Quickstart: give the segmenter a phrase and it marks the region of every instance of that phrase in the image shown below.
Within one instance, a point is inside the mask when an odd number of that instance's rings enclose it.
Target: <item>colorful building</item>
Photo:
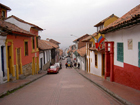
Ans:
[[[99,31],[103,34],[105,34],[107,41],[105,41],[105,64],[106,65],[105,72],[105,78],[110,78],[110,81],[119,83],[136,89],[140,90],[140,24],[140,5],[137,6],[128,12],[120,18],[111,24],[104,28]]]
[[[40,65],[39,66],[40,70],[47,70],[49,68],[51,61],[51,49],[53,49],[53,47],[49,44],[48,44],[46,40],[40,40],[42,39],[38,40],[39,52],[39,61]]]
[[[97,28],[97,32],[96,32],[90,36],[86,38],[83,40],[81,41],[86,42],[86,53],[87,57],[86,59],[87,63],[86,61],[87,69],[86,67],[87,72],[98,76],[104,77],[105,73],[105,52],[104,47],[105,49],[103,42],[101,44],[100,42],[104,40],[101,40],[105,38],[104,34],[100,34],[99,31],[101,29],[108,26],[109,24],[118,19],[118,17],[113,14],[103,20],[96,24],[95,27]]]

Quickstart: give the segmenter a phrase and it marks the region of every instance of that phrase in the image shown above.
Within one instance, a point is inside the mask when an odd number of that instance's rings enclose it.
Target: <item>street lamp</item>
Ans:
[[[74,35],[73,35],[72,34],[69,36],[79,37]]]

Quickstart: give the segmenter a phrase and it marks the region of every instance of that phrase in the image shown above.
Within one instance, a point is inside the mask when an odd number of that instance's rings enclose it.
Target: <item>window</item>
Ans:
[[[117,43],[117,60],[121,62],[123,62],[123,43]]]
[[[97,53],[95,53],[95,66],[97,69],[98,64],[97,66]]]
[[[2,11],[2,15],[5,19],[5,11]]]
[[[24,42],[25,50],[25,56],[28,56],[28,41],[26,41]]]
[[[36,37],[36,48],[38,48],[38,37]]]
[[[89,47],[89,48],[93,46],[92,45],[90,42]]]
[[[138,42],[138,67],[140,67],[140,42]]]
[[[32,48],[35,49],[34,38],[33,36],[32,39]]]

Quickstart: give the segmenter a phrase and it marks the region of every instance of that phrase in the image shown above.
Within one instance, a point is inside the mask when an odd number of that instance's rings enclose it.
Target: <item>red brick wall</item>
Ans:
[[[124,67],[121,67],[114,65],[114,81],[121,84],[134,88],[138,90],[140,90],[140,68],[129,64],[124,63]]]
[[[85,46],[86,44],[86,42],[82,42],[83,39],[89,36],[90,35],[85,35],[85,36],[80,39],[79,38],[78,49]]]

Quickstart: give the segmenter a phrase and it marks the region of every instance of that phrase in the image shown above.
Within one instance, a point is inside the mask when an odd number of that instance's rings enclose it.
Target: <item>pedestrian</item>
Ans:
[[[80,63],[78,61],[78,69],[80,69]]]

